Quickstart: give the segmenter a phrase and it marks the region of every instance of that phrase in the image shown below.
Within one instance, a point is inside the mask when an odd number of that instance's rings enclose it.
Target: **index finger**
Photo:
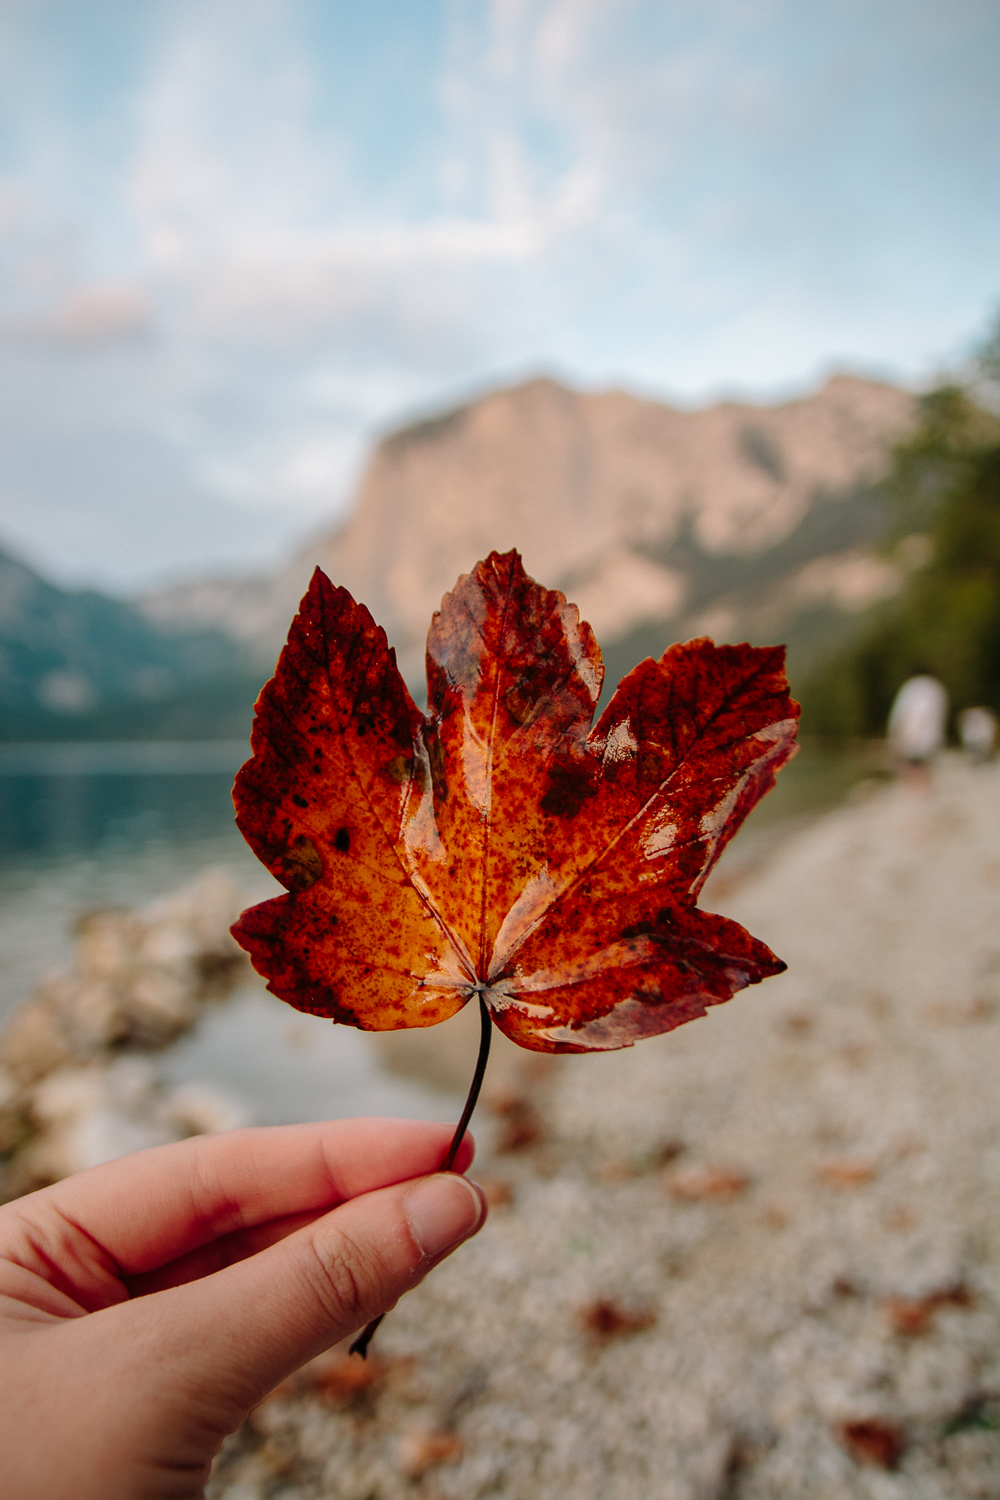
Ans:
[[[80,1263],[80,1241],[87,1241],[127,1277],[152,1270],[223,1235],[291,1215],[325,1212],[352,1197],[439,1170],[454,1131],[450,1125],[391,1119],[362,1119],[249,1129],[202,1137],[138,1152],[76,1175],[11,1204],[5,1209],[47,1235],[62,1234],[75,1262]],[[473,1147],[467,1136],[455,1164],[462,1171],[471,1163]]]

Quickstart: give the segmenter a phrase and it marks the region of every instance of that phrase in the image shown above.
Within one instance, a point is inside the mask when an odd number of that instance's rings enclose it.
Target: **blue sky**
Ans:
[[[690,404],[734,392],[770,399],[808,388],[836,367],[918,384],[961,357],[1000,305],[1000,10],[994,0],[476,0],[48,0],[0,0],[0,541],[59,579],[127,590],[173,575],[264,567],[347,506],[373,434],[502,381],[545,370],[588,388],[616,384]]]

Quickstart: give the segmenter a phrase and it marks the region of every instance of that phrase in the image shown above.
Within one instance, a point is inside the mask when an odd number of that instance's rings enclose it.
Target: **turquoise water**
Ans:
[[[249,751],[244,742],[221,742],[0,746],[0,1014],[9,1009],[45,970],[66,959],[71,922],[82,909],[99,905],[138,905],[167,892],[209,865],[226,865],[249,900],[261,899],[275,887],[248,850],[233,822],[231,779]],[[779,776],[776,788],[750,817],[734,848],[837,805],[857,781],[877,768],[877,750],[864,745],[845,750],[807,744]]]
[[[249,904],[278,889],[245,845],[233,821],[231,782],[248,749],[241,741],[189,744],[0,746],[0,1020],[45,975],[69,959],[72,921],[85,909],[109,905],[139,906],[173,889],[211,864],[227,867]],[[254,1118],[271,1119],[352,1113],[359,1110],[441,1115],[441,1098],[385,1076],[366,1039],[341,1027],[303,1030],[302,1019],[256,989],[239,997],[172,1051],[164,1065],[170,1077],[210,1079],[241,1098]],[[808,744],[781,774],[776,790],[756,809],[731,849],[735,859],[840,802],[857,780],[871,773],[875,762],[870,747],[834,751]]]

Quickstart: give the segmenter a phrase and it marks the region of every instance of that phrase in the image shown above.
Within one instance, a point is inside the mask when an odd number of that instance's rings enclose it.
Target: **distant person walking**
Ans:
[[[943,746],[948,710],[948,697],[944,686],[930,674],[920,673],[907,680],[898,691],[891,709],[888,724],[888,735],[898,761],[913,780],[925,781],[930,763]]]
[[[958,716],[958,728],[962,747],[969,759],[976,762],[982,762],[991,759],[995,751],[998,729],[997,717],[990,708],[980,706],[964,709]]]

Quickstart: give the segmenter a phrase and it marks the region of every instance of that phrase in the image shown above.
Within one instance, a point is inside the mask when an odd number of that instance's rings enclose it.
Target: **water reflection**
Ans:
[[[231,793],[233,776],[249,751],[243,741],[187,744],[103,745],[0,745],[0,859],[59,859],[93,853],[128,855],[158,844],[184,844],[208,838],[231,837],[235,849],[241,842],[233,824]]]
[[[228,866],[249,900],[262,899],[277,888],[246,847],[233,822],[231,779],[248,752],[244,741],[182,743],[25,745],[0,745],[0,1014],[9,1009],[45,971],[66,961],[71,923],[80,910],[97,905],[139,905],[168,891],[212,863]],[[836,804],[859,777],[870,774],[873,762],[869,746],[843,750],[807,744],[779,776],[777,787],[752,814],[732,853],[734,857],[799,820]]]
[[[279,887],[249,851],[234,824],[231,794],[233,776],[249,752],[244,741],[191,743],[0,745],[0,1022],[23,1000],[43,975],[70,963],[74,920],[88,908],[116,906],[140,907],[199,875],[208,866],[226,866],[248,903],[276,893]],[[197,1080],[224,1090],[249,1120],[260,1124],[370,1112],[436,1118],[450,1114],[453,1102],[434,1090],[387,1075],[369,1037],[296,1014],[251,983],[230,1001],[209,1013],[192,1034],[154,1058],[156,1075],[169,1085]]]
[[[0,857],[4,862],[57,861],[84,855],[125,858],[158,847],[183,847],[209,839],[228,841],[237,856],[245,849],[233,822],[231,791],[233,776],[249,752],[244,741],[102,744],[0,745]],[[877,751],[866,745],[843,748],[807,743],[781,774],[776,787],[753,814],[747,826],[756,828],[819,812],[837,803],[860,777],[871,774],[877,763]]]

